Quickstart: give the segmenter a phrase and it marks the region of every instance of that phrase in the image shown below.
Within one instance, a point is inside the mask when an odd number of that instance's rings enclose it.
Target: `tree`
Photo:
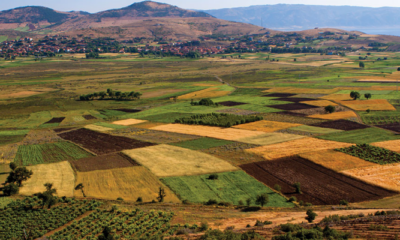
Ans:
[[[373,96],[369,93],[365,93],[364,96],[367,100],[371,98]]]
[[[218,180],[219,177],[218,174],[211,174],[208,179],[211,180]]]
[[[112,233],[111,228],[109,227],[105,227],[102,233],[103,234],[99,236],[98,239],[99,240],[114,240],[114,238],[111,233]]]
[[[269,202],[269,198],[267,194],[263,193],[265,194],[258,195],[256,199],[256,204],[258,204],[262,206],[262,207],[268,203]]]
[[[6,183],[15,183],[20,187],[22,186],[22,182],[28,180],[31,176],[34,173],[25,167],[17,167],[11,172],[7,178]]]
[[[364,62],[359,62],[359,67],[361,68],[365,68],[365,66]]]
[[[161,187],[159,189],[159,194],[157,198],[157,199],[159,202],[163,202],[165,197],[166,197],[165,189]]]
[[[3,188],[3,191],[4,195],[9,196],[11,196],[17,194],[19,192],[19,188],[18,185],[14,184],[15,183],[11,183],[7,185]]]
[[[398,67],[397,71],[400,71],[400,67]]]
[[[325,107],[325,111],[329,113],[331,113],[335,112],[336,108],[333,106],[331,105],[329,105]]]
[[[55,204],[56,204],[57,201],[56,198],[52,195],[56,194],[57,190],[53,188],[53,184],[51,183],[45,183],[44,185],[46,189],[46,191],[44,192],[35,194],[38,198],[42,200],[42,205],[43,209],[47,204],[48,208],[50,208]]]
[[[9,165],[10,168],[13,172],[17,167],[17,165],[13,162],[12,161]]]
[[[249,208],[252,202],[252,199],[251,198],[247,198],[249,199],[246,199],[246,203]]]
[[[294,186],[296,190],[296,193],[301,194],[302,193],[301,190],[301,186],[300,182],[297,182],[293,184],[293,188]]]
[[[79,183],[75,188],[75,190],[81,190],[81,191],[83,195],[83,197],[87,197],[86,196],[83,189],[84,189],[84,187],[82,183]]]
[[[315,220],[316,216],[319,216],[314,212],[312,211],[314,210],[309,209],[309,211],[308,209],[306,213],[307,217],[305,219],[310,223],[311,223]]]
[[[356,100],[360,98],[361,96],[359,92],[353,91],[350,93],[350,97],[354,100]]]

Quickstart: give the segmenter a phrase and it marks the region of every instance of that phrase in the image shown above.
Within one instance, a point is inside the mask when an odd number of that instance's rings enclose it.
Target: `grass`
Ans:
[[[158,177],[183,176],[203,174],[231,171],[236,170],[237,168],[222,160],[204,153],[191,150],[184,148],[163,144],[155,146],[137,149],[122,151],[128,156],[147,168]]]
[[[293,207],[294,205],[286,200],[284,197],[274,192],[269,188],[264,185],[242,171],[231,172],[219,173],[217,180],[208,179],[210,175],[208,175],[163,178],[162,181],[168,186],[183,200],[188,200],[189,202],[200,203],[204,203],[211,199],[220,202],[227,202],[238,205],[241,200],[244,204],[248,198],[252,199],[253,204],[257,196],[262,194],[267,193],[269,198],[269,202],[266,206],[273,207]]]
[[[328,140],[342,142],[360,144],[367,143],[367,144],[376,142],[380,142],[400,139],[400,137],[394,134],[389,131],[378,128],[367,128],[365,129],[361,129],[341,132],[318,136],[318,138]]]
[[[0,146],[6,145],[19,142],[23,140],[25,136],[26,135],[10,135],[12,136],[4,135],[0,135]]]
[[[9,130],[7,131],[0,131],[0,136],[13,136],[24,135],[28,134],[29,130]]]
[[[34,165],[38,164],[59,162],[66,160],[72,160],[84,158],[94,156],[77,146],[69,142],[61,142],[51,143],[31,145],[23,145],[19,146],[17,154],[14,160],[15,163],[22,166]]]
[[[222,140],[210,138],[201,138],[199,139],[198,139],[186,141],[175,143],[171,143],[170,145],[186,148],[193,150],[197,150],[208,149],[213,147],[217,147],[230,144],[234,142],[230,141]]]
[[[145,167],[138,166],[135,167],[87,172],[77,172],[77,182],[81,183],[85,186],[91,186],[84,189],[85,193],[87,197],[104,199],[115,200],[120,197],[128,201],[136,201],[140,196],[144,202],[150,202],[157,199],[159,187],[164,187],[166,192],[165,202],[172,202],[176,203],[181,201],[176,196],[158,180],[158,178],[148,171]],[[75,191],[75,196],[82,197],[82,191]]]
[[[102,127],[103,127],[115,129],[123,129],[128,127],[125,126],[114,124],[103,122],[98,122],[100,123],[96,123],[94,124]]]
[[[10,203],[14,201],[12,198],[6,197],[1,197],[0,200],[0,207],[3,208],[5,207]]]

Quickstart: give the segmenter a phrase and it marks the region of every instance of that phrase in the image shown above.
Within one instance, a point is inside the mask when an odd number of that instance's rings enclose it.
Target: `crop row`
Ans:
[[[397,153],[389,150],[369,145],[370,144],[357,144],[359,145],[349,147],[347,148],[335,149],[340,152],[341,152],[360,158],[364,160],[383,165],[385,164],[396,163],[400,162],[400,154]]]
[[[188,117],[177,119],[176,118],[175,123],[187,124],[202,125],[214,126],[225,127],[229,127],[241,124],[249,123],[262,120],[264,119],[260,116],[235,115],[231,114],[223,114],[211,113],[209,114],[199,114]]]
[[[363,122],[366,124],[375,125],[379,125],[395,123],[400,123],[400,117],[394,116],[364,116],[363,118]]]

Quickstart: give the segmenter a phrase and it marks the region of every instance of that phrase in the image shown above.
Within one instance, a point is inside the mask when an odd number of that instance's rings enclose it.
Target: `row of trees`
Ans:
[[[361,98],[361,94],[359,92],[353,91],[350,93],[350,97],[354,100],[360,99]],[[372,94],[368,93],[365,93],[364,96],[367,100],[371,98],[372,98]]]
[[[129,92],[114,91],[111,89],[107,89],[107,92],[96,92],[92,94],[82,95],[80,97],[80,101],[102,100],[135,100],[139,99],[142,95],[142,93],[138,92],[133,92],[135,91]]]

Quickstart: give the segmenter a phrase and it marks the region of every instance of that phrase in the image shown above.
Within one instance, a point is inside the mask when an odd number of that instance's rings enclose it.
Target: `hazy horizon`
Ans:
[[[198,1],[170,0],[166,0],[162,1],[155,1],[173,5],[187,9],[208,10],[226,8],[247,7],[257,5],[295,4],[333,6],[347,6],[368,7],[372,7],[376,8],[381,7],[400,7],[400,1],[384,0],[378,1],[364,0],[366,1],[356,0],[349,1],[343,0],[325,0],[323,4],[317,0],[271,0],[267,2],[264,0],[250,0],[246,1],[232,0],[221,0],[217,2],[209,0]],[[17,1],[8,1],[1,4],[0,11],[27,6],[41,6],[51,8],[60,11],[84,11],[92,13],[98,12],[106,10],[120,8],[128,6],[136,2],[143,2],[141,1],[123,0],[111,1],[113,2],[107,1],[100,3],[98,1],[90,0],[83,1],[71,0],[67,2],[44,0],[21,0]]]

